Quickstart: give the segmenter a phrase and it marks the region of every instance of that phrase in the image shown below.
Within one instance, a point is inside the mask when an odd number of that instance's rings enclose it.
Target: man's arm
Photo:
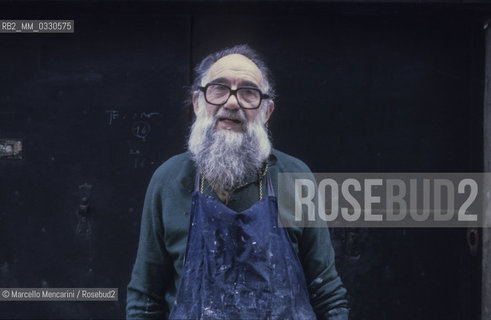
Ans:
[[[348,303],[346,297],[346,291],[338,274],[335,267],[335,253],[331,242],[329,228],[324,228],[305,228],[299,245],[299,249],[300,256],[306,277],[307,284],[310,295],[310,300],[318,319],[325,320],[348,320]]]
[[[344,287],[335,267],[335,256],[334,249],[331,242],[329,229],[326,224],[323,228],[316,223],[316,228],[308,227],[303,228],[301,232],[292,232],[291,236],[295,238],[298,245],[298,253],[304,272],[310,296],[310,302],[319,320],[348,320],[348,302],[346,296],[347,291]],[[307,165],[300,160],[275,150],[275,153],[281,161],[278,161],[279,166],[279,172],[294,173],[301,173],[300,177],[293,174],[284,176],[283,185],[283,199],[295,199],[294,188],[294,178],[306,177],[312,181],[316,181],[311,171]],[[294,226],[297,224],[292,220],[294,204],[283,201],[283,207],[279,207],[282,219],[286,218]],[[317,188],[315,185],[315,189],[313,202],[317,204]],[[274,179],[273,184],[276,182],[276,193],[278,194],[278,183]],[[305,211],[302,216],[306,218],[309,214]],[[307,206],[303,206],[303,210],[307,210]]]
[[[164,296],[166,286],[169,282],[168,276],[172,273],[170,259],[164,245],[163,234],[161,191],[164,189],[162,185],[162,177],[156,172],[152,178],[146,193],[142,217],[138,250],[130,281],[127,287],[127,303],[126,307],[127,319],[165,319],[168,309],[165,303]]]

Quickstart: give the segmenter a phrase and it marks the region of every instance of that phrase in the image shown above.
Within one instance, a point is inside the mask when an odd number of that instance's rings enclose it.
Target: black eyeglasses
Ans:
[[[235,96],[240,107],[246,109],[258,109],[263,99],[269,99],[270,96],[262,93],[260,89],[250,86],[243,86],[236,88],[238,89],[233,90],[228,86],[223,84],[217,83],[209,83],[204,87],[197,87],[205,93],[205,101],[211,104],[219,106],[223,105],[227,102],[231,95]]]

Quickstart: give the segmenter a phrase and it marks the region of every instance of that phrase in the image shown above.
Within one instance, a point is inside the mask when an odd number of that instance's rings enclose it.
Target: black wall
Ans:
[[[484,34],[483,23],[491,9],[484,5],[377,4],[301,3],[210,3],[106,2],[28,3],[0,2],[0,19],[75,19],[75,34],[0,34],[0,137],[23,140],[23,160],[0,160],[0,287],[119,287],[119,302],[1,302],[0,318],[124,318],[127,285],[135,258],[144,193],[153,171],[170,156],[184,151],[192,111],[183,103],[192,75],[192,68],[204,55],[227,46],[246,42],[263,53],[273,72],[279,94],[270,127],[275,147],[304,160],[314,172],[482,172]],[[351,319],[479,319],[480,257],[469,254],[465,229],[336,229],[331,231],[336,249],[338,269],[350,293]]]

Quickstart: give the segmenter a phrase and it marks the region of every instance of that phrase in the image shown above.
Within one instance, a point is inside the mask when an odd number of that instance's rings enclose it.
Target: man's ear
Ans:
[[[267,123],[274,109],[274,101],[272,100],[271,99],[268,105],[268,109],[266,113],[265,120],[264,118],[264,123]]]
[[[198,103],[199,91],[195,91],[193,94],[192,99],[193,109],[196,116],[197,116],[198,112]]]

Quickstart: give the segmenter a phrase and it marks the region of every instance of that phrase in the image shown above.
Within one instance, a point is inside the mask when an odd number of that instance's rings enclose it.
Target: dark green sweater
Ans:
[[[169,159],[156,170],[147,189],[142,216],[139,246],[130,282],[127,288],[127,319],[165,319],[174,301],[181,275],[190,217],[191,196],[194,188],[196,169],[190,153],[186,152]],[[346,291],[337,273],[334,263],[334,253],[328,228],[289,228],[288,232],[294,248],[303,266],[312,305],[319,319],[342,320],[348,319]],[[273,150],[268,162],[269,170],[275,191],[277,194],[277,176],[279,172],[310,172],[309,168],[301,161],[277,150]],[[231,196],[227,206],[236,211],[243,211],[259,200],[259,181],[249,181],[237,189]],[[264,179],[263,186],[263,197],[267,196],[267,187]],[[204,193],[217,197],[208,186]]]

